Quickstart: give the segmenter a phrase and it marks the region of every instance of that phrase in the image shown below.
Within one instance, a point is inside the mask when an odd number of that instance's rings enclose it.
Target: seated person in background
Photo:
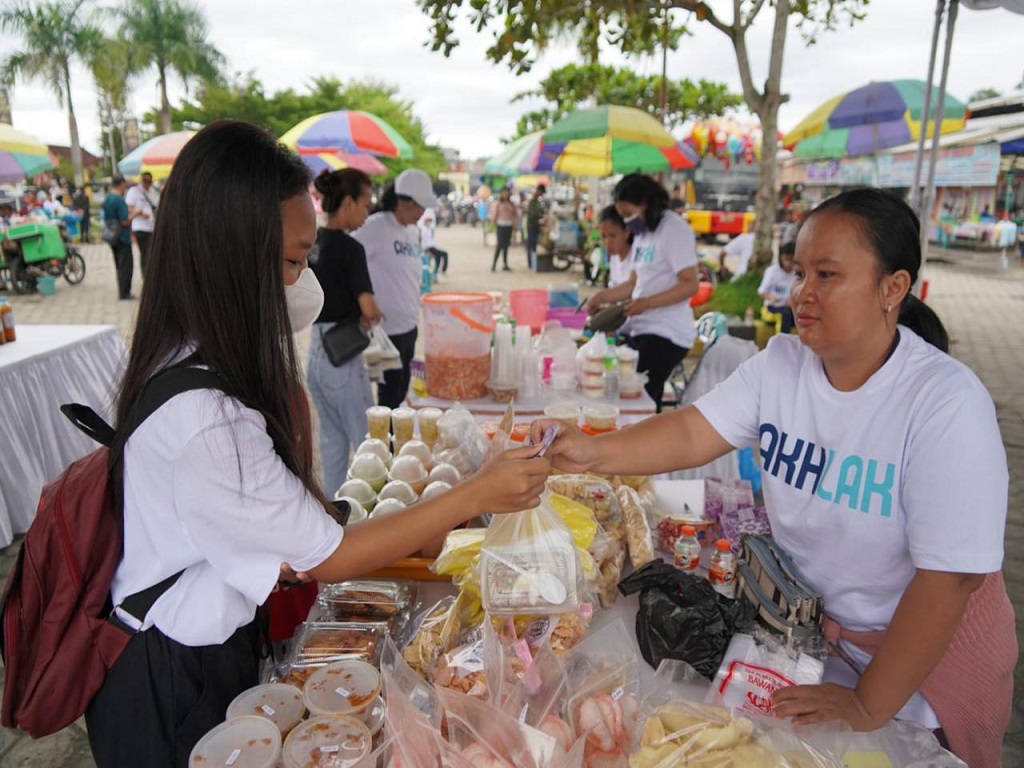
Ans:
[[[779,251],[778,264],[771,265],[766,269],[757,292],[765,303],[766,307],[773,313],[782,315],[782,324],[780,329],[781,333],[789,333],[794,326],[793,310],[789,305],[790,291],[795,280],[794,267],[794,257],[796,245],[795,240],[783,244]]]
[[[750,232],[738,235],[731,240],[723,249],[721,253],[721,261],[722,267],[726,267],[725,260],[726,256],[734,256],[739,259],[739,263],[733,271],[733,277],[739,277],[746,273],[754,251],[755,237],[754,233]]]

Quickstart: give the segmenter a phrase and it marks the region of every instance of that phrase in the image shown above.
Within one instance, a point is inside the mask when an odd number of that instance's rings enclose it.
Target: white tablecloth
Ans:
[[[90,406],[109,421],[112,417],[112,404],[126,357],[125,343],[115,326],[31,325],[17,325],[17,342],[0,346],[0,453],[0,546],[10,545],[14,534],[25,532],[34,517],[41,489],[71,462],[99,446],[73,426],[59,410],[61,404],[76,402]]]

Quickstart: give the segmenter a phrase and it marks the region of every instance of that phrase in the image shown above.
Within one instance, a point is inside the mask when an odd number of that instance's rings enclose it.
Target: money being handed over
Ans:
[[[541,457],[544,456],[559,433],[559,426],[556,424],[552,424],[546,429],[541,442],[541,449],[537,455]]]

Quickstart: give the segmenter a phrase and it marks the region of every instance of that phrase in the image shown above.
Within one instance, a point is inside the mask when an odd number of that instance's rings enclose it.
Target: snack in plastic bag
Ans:
[[[445,625],[453,611],[455,597],[446,597],[439,601],[424,613],[409,643],[403,651],[403,658],[412,669],[425,678],[445,646]]]
[[[513,515],[504,515],[493,521],[485,536],[480,559],[482,605],[489,613],[499,615],[564,613],[578,609],[582,574],[578,555],[571,533],[551,505],[549,492],[545,492],[538,508]]]
[[[430,676],[437,687],[455,690],[463,694],[483,699],[488,697],[488,687],[484,656],[484,636],[478,633],[471,641],[448,652],[441,654]]]
[[[749,633],[736,633],[731,639],[715,677],[708,702],[754,715],[770,715],[773,709],[771,698],[773,693],[781,688],[793,685],[815,685],[822,681],[827,653],[824,639],[820,637],[804,640],[787,649],[786,638],[780,634],[756,626]]]
[[[653,537],[647,518],[645,510],[636,491],[628,486],[621,486],[616,492],[625,522],[627,541],[630,557],[634,567],[638,569],[655,559]]]
[[[449,575],[456,577],[461,575],[473,566],[488,530],[484,528],[465,528],[451,531],[447,536],[441,552],[430,566],[430,570],[438,574]]]
[[[623,541],[625,536],[621,509],[612,483],[593,474],[566,474],[549,477],[547,484],[548,489],[587,507],[593,511],[596,519],[607,532],[619,541]]]
[[[457,403],[438,419],[439,441],[435,448],[434,457],[437,463],[448,463],[454,466],[464,479],[481,467],[490,444],[470,412],[460,404]]]
[[[723,510],[718,519],[724,537],[733,542],[733,549],[735,553],[739,552],[743,535],[771,535],[771,529],[770,520],[764,507],[740,507],[732,510]]]

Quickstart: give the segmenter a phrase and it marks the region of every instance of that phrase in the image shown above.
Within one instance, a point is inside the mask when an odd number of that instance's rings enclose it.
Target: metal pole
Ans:
[[[928,132],[928,128],[931,115],[930,110],[937,50],[940,27],[947,0],[937,0],[928,68],[927,84],[924,98],[923,111],[916,155],[910,202],[911,207],[917,212],[920,218],[922,213],[920,206],[921,174],[922,170],[925,138]]]
[[[931,212],[934,202],[936,181],[935,176],[940,151],[939,142],[941,131],[941,119],[944,113],[944,108],[952,45],[959,4],[959,0],[950,0],[947,21],[943,63],[937,105],[936,126],[932,137],[927,186],[922,208],[921,223],[922,253],[922,267],[927,259],[928,227]]]

